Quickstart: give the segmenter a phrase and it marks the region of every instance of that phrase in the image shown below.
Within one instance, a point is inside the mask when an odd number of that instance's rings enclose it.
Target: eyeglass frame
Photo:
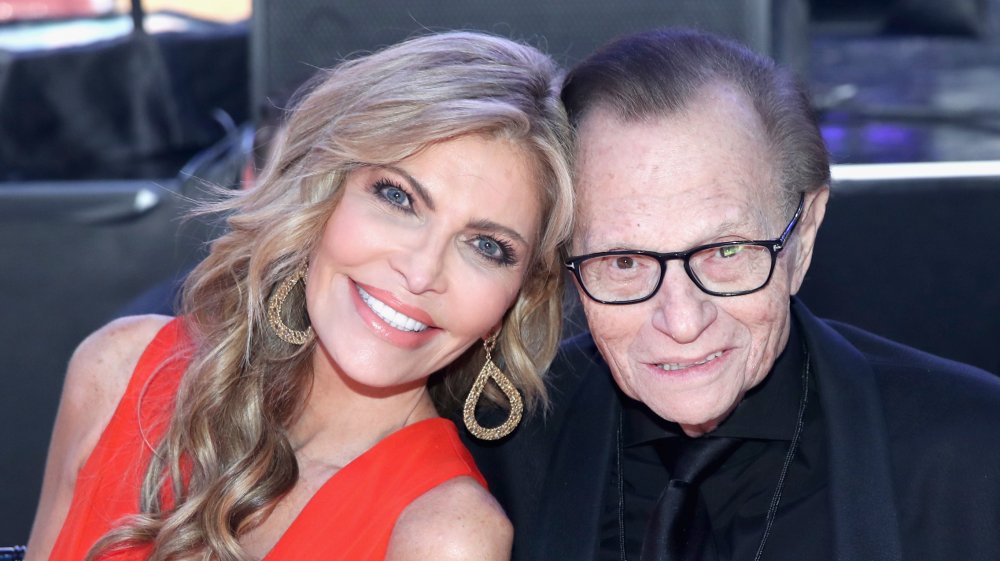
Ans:
[[[701,291],[711,296],[728,297],[739,296],[754,293],[766,287],[772,278],[778,255],[785,247],[788,240],[798,223],[804,208],[805,193],[803,191],[793,217],[779,238],[768,240],[736,240],[696,246],[685,251],[663,253],[647,250],[624,249],[592,253],[571,257],[564,262],[564,266],[573,273],[579,285],[590,299],[601,304],[614,305],[626,305],[644,302],[654,297],[659,291],[665,277],[667,261],[682,260],[686,274]],[[767,248],[771,257],[771,264],[767,277],[759,287],[750,290],[727,292],[718,292],[707,289],[692,271],[689,262],[692,255],[707,250],[723,247],[742,246],[748,245]],[[638,255],[656,258],[660,268],[660,273],[656,284],[649,294],[641,298],[619,301],[602,300],[593,296],[587,288],[580,270],[580,265],[586,260],[617,255]]]

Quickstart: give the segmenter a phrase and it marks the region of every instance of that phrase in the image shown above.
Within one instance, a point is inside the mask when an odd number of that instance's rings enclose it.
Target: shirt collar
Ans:
[[[777,440],[791,440],[795,429],[796,417],[802,392],[802,374],[804,357],[800,335],[796,322],[792,319],[788,341],[785,348],[764,380],[748,392],[730,416],[722,422],[712,435],[750,439]],[[678,424],[660,418],[641,402],[623,396],[622,426],[624,446],[634,446],[667,437],[685,436]]]

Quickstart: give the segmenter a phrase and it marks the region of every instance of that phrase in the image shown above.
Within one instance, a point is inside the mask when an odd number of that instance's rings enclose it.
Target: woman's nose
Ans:
[[[415,236],[407,243],[402,244],[391,259],[391,266],[403,277],[405,286],[411,293],[418,294],[429,292],[443,292],[447,287],[447,277],[446,272],[448,256],[449,241],[440,236],[435,236],[432,232],[424,235]]]

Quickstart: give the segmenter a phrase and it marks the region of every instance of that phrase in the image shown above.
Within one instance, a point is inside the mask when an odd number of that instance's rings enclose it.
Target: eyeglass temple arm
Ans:
[[[800,200],[793,216],[788,225],[778,240],[778,248],[783,247],[788,238],[796,226],[804,209],[804,200],[805,194],[804,192],[800,194]]]

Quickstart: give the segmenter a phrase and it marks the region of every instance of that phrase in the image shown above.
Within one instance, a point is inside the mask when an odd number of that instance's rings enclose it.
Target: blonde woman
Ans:
[[[27,552],[28,559],[215,560],[351,559],[508,559],[512,535],[511,525],[490,494],[451,422],[438,416],[447,408],[462,407],[469,430],[484,438],[500,438],[514,428],[523,408],[544,403],[542,373],[554,355],[559,332],[560,270],[557,249],[569,233],[572,211],[567,123],[557,97],[559,72],[550,59],[533,48],[496,37],[471,33],[450,33],[417,38],[335,67],[292,110],[257,187],[223,203],[230,227],[186,282],[181,317],[131,317],[111,323],[84,341],[71,360],[51,446],[40,505]],[[508,411],[503,425],[486,427],[477,422],[477,406],[488,401]]]

